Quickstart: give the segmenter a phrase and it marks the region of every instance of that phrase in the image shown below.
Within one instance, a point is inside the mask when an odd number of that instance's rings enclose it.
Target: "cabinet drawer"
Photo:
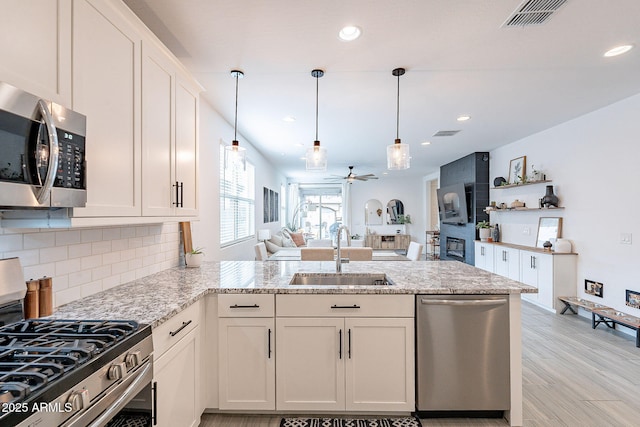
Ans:
[[[154,358],[157,359],[172,346],[197,326],[200,314],[200,303],[196,302],[171,318],[153,330],[152,334],[154,350]]]
[[[218,297],[218,317],[274,317],[274,294],[220,294]]]
[[[277,317],[414,317],[414,295],[334,295],[330,294],[302,295],[280,295],[276,296]]]

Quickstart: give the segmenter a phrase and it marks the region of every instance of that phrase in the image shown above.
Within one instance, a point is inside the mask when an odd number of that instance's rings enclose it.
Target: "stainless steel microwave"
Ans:
[[[55,103],[43,99],[0,81],[0,209],[49,208],[84,207],[86,203],[86,166],[85,151],[86,117]]]

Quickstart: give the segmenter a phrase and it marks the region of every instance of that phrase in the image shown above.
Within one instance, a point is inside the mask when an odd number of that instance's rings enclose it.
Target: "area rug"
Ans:
[[[337,418],[292,418],[284,418],[281,420],[280,427],[422,427],[421,423],[419,419],[411,417],[389,418],[371,418],[367,419],[361,418],[357,419]]]

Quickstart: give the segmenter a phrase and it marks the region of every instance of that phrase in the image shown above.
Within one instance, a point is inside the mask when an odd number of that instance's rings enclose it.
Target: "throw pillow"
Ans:
[[[282,242],[283,240],[283,247],[293,247],[293,248],[297,247],[296,243],[289,237],[283,235]]]
[[[290,233],[290,236],[292,240],[293,240],[297,247],[300,247],[305,245],[305,241],[304,238],[303,233]]]
[[[268,240],[264,242],[266,243],[265,244],[268,252],[272,254],[280,250],[282,247],[275,244]]]
[[[282,234],[278,233],[272,236],[270,240],[274,245],[281,247],[283,247],[283,239]]]

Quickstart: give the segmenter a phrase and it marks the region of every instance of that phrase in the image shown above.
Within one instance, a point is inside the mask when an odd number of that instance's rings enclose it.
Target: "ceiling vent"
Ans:
[[[522,27],[534,25],[540,25],[546,22],[559,8],[565,4],[567,0],[525,0],[520,5],[505,22],[501,27]]]
[[[456,135],[461,130],[444,130],[436,132],[433,136],[436,137],[448,137]]]

